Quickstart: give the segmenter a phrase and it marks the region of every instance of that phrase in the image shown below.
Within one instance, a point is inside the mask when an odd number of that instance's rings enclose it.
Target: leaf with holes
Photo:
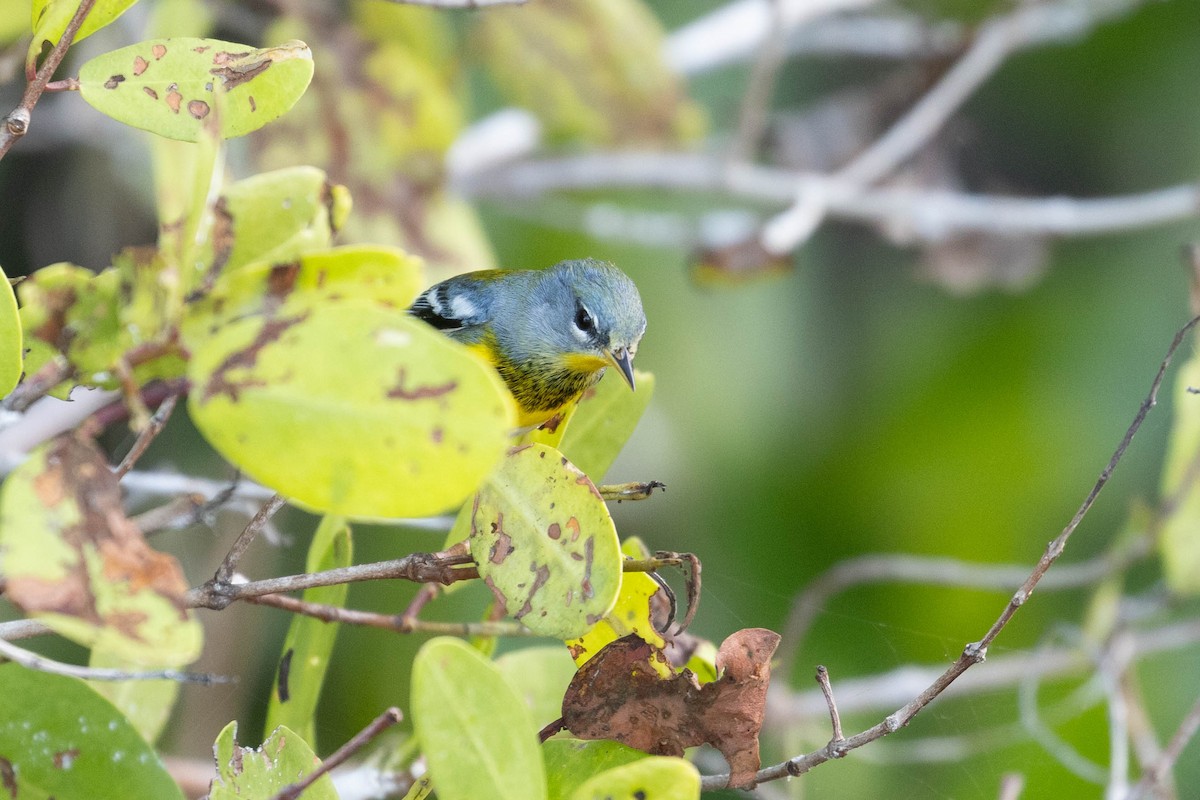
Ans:
[[[576,664],[580,666],[609,643],[634,633],[657,648],[665,648],[665,642],[653,625],[651,599],[659,589],[659,585],[645,572],[621,572],[621,583],[616,603],[606,615],[582,636],[566,642],[569,651]],[[646,559],[651,555],[643,542],[632,536],[623,543],[621,548],[623,555],[635,559]],[[669,677],[670,666],[663,665],[662,677]]]
[[[606,506],[592,482],[556,450],[538,443],[512,449],[501,466],[481,487],[473,505],[469,546],[482,578],[491,589],[499,606],[538,634],[564,639],[582,635],[613,607],[621,583],[621,557],[616,531]]]
[[[0,664],[0,697],[4,698],[0,721],[0,797],[37,800],[44,798],[87,798],[91,800],[124,800],[128,798],[154,798],[158,800],[180,800],[184,797],[155,752],[114,706],[79,679],[35,671],[16,664]]]
[[[208,796],[210,800],[269,800],[285,787],[302,779],[319,767],[320,762],[307,742],[300,736],[282,725],[258,748],[241,747],[236,743],[237,721],[229,723],[217,737],[213,750],[216,761],[217,775],[212,781]],[[327,773],[303,792],[304,800],[339,800],[331,779]]]
[[[295,292],[270,312],[230,321],[194,344],[188,374],[192,384],[188,406],[197,427],[223,456],[255,479],[310,509],[356,518],[394,518],[441,513],[464,501],[502,458],[515,417],[512,400],[495,371],[476,355],[404,312],[357,298],[332,299],[319,292]]]
[[[169,138],[192,142],[200,140],[204,127],[215,122],[222,138],[238,137],[258,129],[287,112],[306,90],[314,73],[311,52],[305,43],[292,40],[276,47],[257,49],[249,46],[217,40],[184,37],[143,41],[93,58],[79,69],[79,90],[83,98],[97,110],[121,122]]]
[[[0,492],[0,556],[8,599],[67,638],[88,646],[98,645],[109,653],[143,663],[183,665],[197,658],[201,645],[201,627],[182,600],[188,585],[175,558],[149,549],[137,527],[123,513],[117,479],[96,446],[65,434],[33,451],[27,460],[9,475]]]
[[[536,730],[524,705],[493,665],[463,641],[443,636],[424,643],[413,662],[411,703],[414,730],[440,800],[544,800],[545,778]]]

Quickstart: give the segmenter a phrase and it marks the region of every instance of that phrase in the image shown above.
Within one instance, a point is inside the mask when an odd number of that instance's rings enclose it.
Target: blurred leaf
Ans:
[[[27,66],[36,63],[45,49],[53,48],[59,41],[80,6],[79,0],[32,0],[32,17],[33,37],[28,50],[26,61]],[[73,45],[112,22],[134,4],[135,0],[97,0],[71,41]]]
[[[123,713],[128,721],[149,744],[154,744],[169,718],[180,690],[180,684],[172,680],[137,679],[122,681],[88,681],[90,686]],[[89,658],[89,667],[139,671],[171,668],[177,665],[152,660],[148,662],[134,661],[108,651],[102,645],[92,648]]]
[[[146,26],[146,33],[155,39],[172,37],[205,35],[211,30],[213,23],[213,11],[201,0],[156,0],[151,7],[149,20]]]
[[[309,616],[294,614],[283,646],[282,655],[276,674],[275,689],[271,694],[267,711],[265,730],[270,731],[282,725],[298,732],[309,742],[316,743],[314,717],[339,627],[337,622],[327,622]],[[309,548],[305,571],[313,573],[352,565],[351,529],[343,519],[327,514],[321,520]],[[349,590],[348,584],[309,588],[303,592],[302,601],[342,607]]]
[[[562,696],[575,673],[575,666],[567,653],[560,645],[544,645],[524,648],[506,653],[496,659],[495,664],[509,685],[514,688],[530,711],[534,726],[539,729],[560,717]]]
[[[0,697],[5,698],[0,715],[0,785],[6,790],[4,797],[37,800],[44,798],[88,798],[92,800],[125,800],[129,798],[154,798],[158,800],[182,800],[183,796],[157,755],[114,706],[78,679],[30,670],[17,664],[0,664]]]
[[[699,800],[701,784],[699,773],[694,765],[682,758],[651,756],[634,762],[613,768],[589,779],[570,796],[570,800]]]
[[[568,421],[559,449],[582,471],[597,481],[602,479],[630,437],[653,397],[655,382],[653,373],[635,371],[636,391],[631,391],[621,375],[614,369],[610,369],[598,384],[584,393],[575,412]]]
[[[1179,368],[1174,391],[1174,418],[1163,472],[1162,496],[1174,500],[1174,510],[1165,521],[1158,541],[1168,587],[1175,593],[1189,595],[1200,593],[1200,482],[1194,465],[1200,462],[1200,396],[1190,390],[1200,387],[1200,353],[1196,353]]]
[[[0,554],[4,569],[7,597],[29,614],[66,637],[87,646],[100,646],[106,653],[140,662],[179,666],[193,661],[201,650],[202,628],[182,603],[188,585],[174,557],[147,548],[140,531],[124,516],[117,479],[95,446],[66,434],[34,450],[26,461],[11,473],[0,490]]]
[[[493,9],[479,17],[478,34],[487,67],[496,83],[513,103],[530,109],[542,120],[550,139],[577,140],[608,146],[656,143],[675,144],[697,140],[705,128],[701,109],[687,98],[681,81],[670,72],[663,59],[663,28],[641,0],[609,0],[601,4],[584,0],[545,0],[519,7]]]
[[[225,190],[217,204],[217,220],[213,236],[217,265],[227,273],[253,262],[280,262],[289,261],[306,252],[328,247],[336,227],[335,223],[340,213],[337,205],[348,201],[327,179],[324,172],[314,167],[301,166],[264,173],[235,182]]]
[[[6,47],[30,32],[30,23],[32,11],[32,0],[6,0],[5,13],[0,14],[0,47]]]
[[[213,258],[212,228],[217,215],[209,202],[223,178],[223,141],[207,127],[196,142],[185,142],[156,136],[149,139],[154,177],[159,251],[166,264],[162,282],[170,293],[169,314],[174,317],[184,297],[196,288],[209,269]]]
[[[461,48],[453,32],[449,15],[438,9],[400,4],[387,0],[355,0],[351,5],[355,31],[369,41],[398,44],[411,51],[413,55],[445,75],[461,69]]]
[[[188,374],[193,385],[188,404],[195,424],[219,452],[249,475],[310,509],[361,518],[390,518],[441,513],[465,500],[502,457],[515,414],[510,397],[495,372],[466,349],[401,310],[385,308],[358,298],[332,299],[321,293],[294,293],[270,314],[245,317],[221,325],[194,345]]]
[[[646,754],[615,741],[597,740],[582,740],[558,736],[544,742],[542,748],[547,778],[548,800],[569,800],[580,787],[592,777],[614,768],[647,758]]]
[[[2,268],[0,268],[0,397],[5,396],[13,390],[20,379],[23,368],[23,339],[21,321],[13,288]]]
[[[411,703],[414,728],[440,800],[542,800],[546,797],[545,778],[537,735],[525,706],[501,676],[498,669],[461,640],[441,636],[424,643],[413,662]]]
[[[581,665],[608,644],[633,633],[655,647],[664,648],[666,643],[653,625],[651,610],[651,598],[659,589],[658,584],[644,572],[622,572],[617,602],[609,612],[583,635],[566,643],[575,664]],[[636,559],[647,559],[650,554],[640,539],[631,537],[622,543],[621,551],[626,556]],[[663,678],[671,674],[670,666],[664,664],[660,673]]]
[[[288,111],[305,91],[314,73],[309,47],[301,41],[290,41],[276,47],[258,49],[219,40],[184,37],[143,41],[94,58],[79,68],[80,95],[98,111],[126,124],[172,139],[197,142],[211,113],[217,114],[220,133],[225,139],[240,136],[260,128]]]
[[[590,480],[557,451],[538,443],[512,449],[501,465],[480,488],[473,507],[469,544],[480,574],[505,612],[541,635],[563,639],[581,635],[605,615],[614,604],[621,581],[621,559],[616,531],[606,505]]]
[[[217,737],[214,747],[218,776],[212,782],[208,796],[210,800],[269,800],[282,789],[313,772],[321,763],[303,737],[285,727],[278,727],[259,748],[240,747],[236,741],[237,721],[229,723]],[[331,779],[327,773],[305,790],[303,797],[307,800],[339,800]]]

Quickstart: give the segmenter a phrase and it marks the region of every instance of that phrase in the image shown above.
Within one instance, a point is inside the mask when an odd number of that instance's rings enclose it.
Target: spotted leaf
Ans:
[[[555,449],[533,443],[511,450],[501,467],[481,487],[472,510],[469,545],[481,575],[507,613],[539,634],[565,639],[583,634],[613,607],[621,581],[621,558],[616,531],[606,506],[591,481]]]
[[[311,52],[304,42],[290,41],[276,47],[262,49],[213,39],[174,38],[143,41],[99,56],[82,65],[79,75],[80,93],[87,102],[101,112],[124,123],[173,139],[198,142],[204,127],[215,122],[223,138],[232,138],[255,131],[288,111],[305,91],[314,73]]]
[[[307,742],[301,736],[281,725],[259,748],[241,747],[236,743],[237,721],[229,723],[217,737],[213,750],[216,759],[217,775],[212,781],[208,796],[212,800],[246,800],[250,798],[271,798],[285,787],[300,780],[315,770],[320,763]],[[338,800],[331,777],[324,775],[302,793],[305,800]]]

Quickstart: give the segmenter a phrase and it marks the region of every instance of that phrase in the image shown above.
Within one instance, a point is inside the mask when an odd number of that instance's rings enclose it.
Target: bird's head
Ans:
[[[546,277],[549,304],[554,310],[550,320],[568,366],[581,371],[593,372],[610,365],[616,367],[630,387],[634,387],[632,361],[646,327],[646,320],[638,290],[630,278],[613,265],[595,260],[562,261],[550,269]]]

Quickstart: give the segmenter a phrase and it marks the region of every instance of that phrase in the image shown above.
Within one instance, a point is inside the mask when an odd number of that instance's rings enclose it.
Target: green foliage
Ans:
[[[275,691],[271,693],[267,710],[265,730],[270,732],[281,725],[298,732],[306,741],[316,742],[315,712],[338,631],[338,624],[296,614],[289,625],[275,679]],[[340,518],[327,514],[321,521],[310,545],[305,567],[309,573],[349,566],[352,562],[352,540],[350,527]],[[306,589],[302,601],[340,607],[344,604],[349,588],[346,584]]]
[[[2,269],[0,269],[0,396],[7,395],[17,384],[21,376],[23,367],[23,339],[21,323],[15,296],[12,287]]]
[[[153,744],[162,732],[169,719],[172,709],[180,691],[180,684],[174,680],[135,679],[120,681],[89,681],[89,685],[98,693],[109,700],[148,743]],[[116,669],[133,672],[177,667],[169,659],[154,659],[146,661],[135,661],[112,651],[103,644],[98,643],[92,646],[88,663],[89,668]]]
[[[32,0],[32,17],[33,37],[30,43],[26,60],[27,66],[35,63],[43,51],[56,46],[79,7],[77,0]],[[97,0],[75,35],[74,42],[78,42],[112,22],[134,4],[137,0]]]
[[[695,766],[681,758],[657,757],[651,756],[606,771],[589,779],[569,796],[570,800],[697,800],[700,796],[700,776]]]
[[[538,634],[564,639],[583,634],[609,611],[616,599],[621,579],[621,558],[616,531],[607,508],[591,481],[556,450],[540,444],[531,444],[512,449],[499,469],[485,481],[474,501],[469,542],[473,558],[501,607]]]
[[[547,776],[548,800],[570,800],[578,789],[593,777],[613,769],[647,758],[646,754],[615,741],[599,740],[582,740],[559,736],[546,741],[542,747]]]
[[[561,716],[562,699],[566,689],[575,673],[575,666],[565,648],[557,645],[527,647],[504,654],[495,659],[495,664],[506,681],[524,702],[530,712],[534,726],[540,729]]]
[[[278,727],[259,748],[240,747],[236,742],[237,722],[231,722],[219,734],[214,745],[214,751],[218,775],[213,781],[209,795],[210,800],[269,800],[285,787],[303,778],[315,770],[320,763],[309,745],[302,737],[285,727]],[[303,793],[305,800],[338,800],[332,780],[325,774]]]
[[[187,38],[149,40],[98,56],[80,67],[80,95],[97,110],[121,122],[172,139],[197,142],[206,126],[214,123],[222,138],[241,136],[258,129],[285,113],[303,94],[313,75],[312,55],[304,42],[290,41],[277,47],[258,49],[219,40]]]
[[[500,675],[496,667],[459,639],[437,638],[426,643],[418,653],[413,665],[411,706],[414,727],[440,800],[474,800],[485,797],[500,800],[546,800],[546,780],[537,736],[526,707]]]
[[[1200,517],[1200,483],[1196,477],[1197,454],[1200,450],[1200,397],[1191,390],[1200,384],[1200,355],[1194,355],[1180,367],[1175,380],[1174,399],[1176,411],[1162,478],[1162,496],[1175,500],[1173,512],[1165,519],[1159,539],[1159,551],[1162,557],[1165,577],[1171,590],[1182,595],[1194,595],[1200,592]]]
[[[183,795],[168,774],[158,756],[114,706],[78,679],[34,671],[12,663],[0,665],[0,696],[6,699],[0,707],[0,762],[3,766],[5,794],[14,798],[91,798],[95,800],[122,800],[133,797],[182,800]]]

